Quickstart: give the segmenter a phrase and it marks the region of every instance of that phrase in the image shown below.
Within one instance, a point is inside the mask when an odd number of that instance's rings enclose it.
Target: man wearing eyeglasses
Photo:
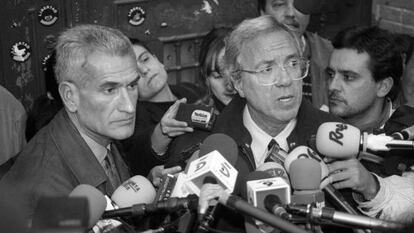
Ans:
[[[327,40],[321,37],[317,33],[312,33],[306,30],[310,20],[310,13],[319,13],[321,7],[317,7],[321,5],[320,1],[308,2],[311,0],[258,0],[257,2],[258,10],[261,15],[271,15],[280,23],[284,24],[299,35],[301,46],[304,52],[303,56],[310,60],[310,69],[307,76],[303,80],[302,84],[303,88],[303,96],[311,101],[313,105],[317,108],[327,109],[328,104],[327,85],[327,76],[324,70],[328,64],[329,57],[333,49],[331,43]],[[324,4],[334,4],[332,0],[328,1]]]
[[[302,79],[306,76],[309,69],[309,62],[304,58],[299,45],[299,39],[297,35],[284,25],[280,24],[272,16],[262,16],[257,18],[245,20],[236,27],[227,40],[224,57],[226,68],[239,95],[234,98],[218,117],[212,133],[225,133],[234,139],[238,145],[239,151],[239,157],[234,167],[240,172],[234,194],[240,194],[240,187],[247,184],[241,182],[248,173],[253,171],[264,163],[269,152],[268,145],[272,140],[286,153],[300,145],[306,145],[311,135],[316,133],[319,125],[327,121],[339,121],[336,117],[316,109],[306,100],[302,99]],[[244,232],[244,222],[241,216],[229,210],[222,210],[216,217],[219,229]],[[197,132],[179,137],[171,147],[172,155],[177,154],[195,138]]]

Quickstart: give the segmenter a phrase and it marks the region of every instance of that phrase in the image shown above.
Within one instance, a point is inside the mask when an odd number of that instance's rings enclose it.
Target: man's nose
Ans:
[[[339,79],[336,76],[337,76],[336,73],[334,77],[331,77],[328,82],[328,87],[329,91],[338,90],[340,90],[340,86],[341,86]]]
[[[136,108],[135,105],[136,107],[137,95],[138,97],[137,93],[132,94],[125,89],[123,89],[121,90],[120,103],[120,111],[130,113],[134,113]]]

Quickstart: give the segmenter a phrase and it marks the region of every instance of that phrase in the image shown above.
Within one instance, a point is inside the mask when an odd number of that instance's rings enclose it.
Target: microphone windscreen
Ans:
[[[317,131],[316,138],[316,145],[318,152],[328,157],[343,159],[350,158],[357,155],[359,152],[360,147],[361,133],[359,129],[353,126],[347,124],[335,122],[330,122],[321,124]]]
[[[328,178],[329,174],[329,169],[325,162],[322,159],[317,153],[310,148],[305,146],[298,146],[289,153],[285,160],[285,168],[288,172],[292,163],[292,162],[298,159],[305,158],[312,159],[316,161],[320,164],[321,170],[321,188],[325,187],[329,182]]]
[[[256,171],[262,171],[267,173],[273,177],[280,177],[284,179],[288,184],[290,183],[288,175],[285,169],[281,164],[274,162],[265,162],[256,169]]]
[[[88,200],[89,208],[89,216],[88,227],[90,228],[94,226],[98,221],[102,215],[105,210],[106,206],[106,200],[103,194],[93,186],[85,184],[81,184],[76,187],[75,188],[69,195],[69,197],[84,197]]]
[[[234,165],[237,159],[238,155],[238,148],[236,142],[232,138],[227,135],[219,133],[209,135],[203,142],[201,146],[200,147],[199,157],[202,157],[211,152],[215,150],[217,150],[230,164]]]
[[[300,158],[293,161],[290,166],[289,173],[291,181],[291,184],[294,190],[302,191],[305,190],[318,190],[320,186],[321,181],[320,176],[321,178],[321,169],[320,165],[317,161],[310,159],[304,158]]]
[[[244,176],[244,180],[243,184],[245,185],[241,185],[241,194],[244,199],[247,200],[247,183],[248,181],[259,180],[270,178],[272,178],[272,177],[269,173],[262,171],[252,171],[254,172],[250,172],[245,178]]]
[[[136,204],[148,204],[153,202],[156,195],[156,191],[150,181],[146,178],[139,175],[137,175],[127,180],[120,186],[115,190],[111,197],[112,200],[116,203],[118,207],[123,208],[130,207]]]

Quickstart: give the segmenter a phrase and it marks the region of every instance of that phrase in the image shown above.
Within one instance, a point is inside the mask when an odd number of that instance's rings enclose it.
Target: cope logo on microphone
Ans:
[[[205,124],[209,122],[211,117],[211,113],[206,111],[200,110],[194,110],[191,116],[191,120],[196,123],[203,124]]]
[[[344,136],[343,131],[347,129],[348,128],[346,124],[336,124],[336,128],[335,131],[330,131],[329,134],[329,139],[334,142],[342,146],[343,146],[343,142],[341,140]]]
[[[135,182],[129,180],[125,181],[122,185],[126,190],[130,190],[131,188],[134,192],[138,192],[140,189],[140,188]]]

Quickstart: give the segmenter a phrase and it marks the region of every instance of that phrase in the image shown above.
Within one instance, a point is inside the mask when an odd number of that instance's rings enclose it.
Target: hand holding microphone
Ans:
[[[163,154],[167,149],[169,143],[171,142],[172,138],[186,133],[194,131],[192,127],[189,127],[187,123],[183,121],[176,120],[176,115],[178,110],[181,103],[186,103],[187,100],[185,98],[178,100],[168,109],[154,129],[153,133],[151,135],[151,144],[153,149],[156,153]]]
[[[175,174],[181,172],[181,168],[180,166],[176,166],[169,168],[164,168],[164,165],[159,165],[152,168],[148,175],[148,179],[153,182],[152,183],[155,187],[159,187],[161,183],[163,177],[168,174]]]
[[[371,173],[361,164],[359,160],[355,158],[352,158],[347,160],[338,160],[328,164],[328,166],[330,173],[330,179],[334,187],[338,189],[349,188],[363,195],[366,200],[370,200],[374,198],[378,192],[380,187],[378,182],[372,173]]]

